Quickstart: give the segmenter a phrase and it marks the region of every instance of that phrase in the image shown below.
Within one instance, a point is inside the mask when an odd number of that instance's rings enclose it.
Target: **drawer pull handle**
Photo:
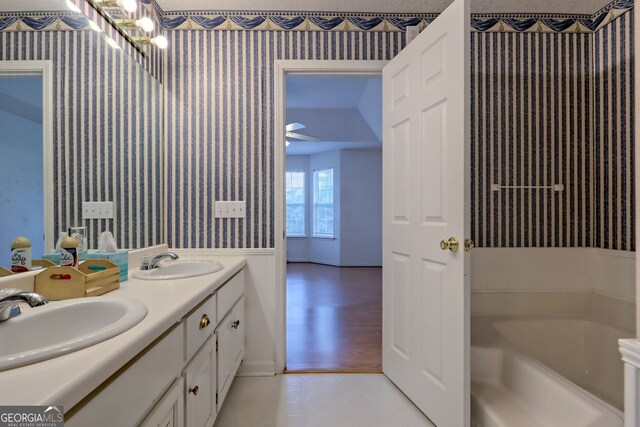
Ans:
[[[198,386],[194,386],[196,387],[190,388],[188,389],[188,393],[193,393],[195,397],[197,395],[199,391],[199,387]]]
[[[200,320],[199,327],[199,329],[203,329],[210,325],[210,320],[206,314],[204,314]]]
[[[241,320],[236,320],[234,323],[233,321],[232,328],[237,329],[239,327],[240,321]]]

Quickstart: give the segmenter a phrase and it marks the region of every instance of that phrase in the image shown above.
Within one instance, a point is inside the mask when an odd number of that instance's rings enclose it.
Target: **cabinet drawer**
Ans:
[[[217,296],[213,295],[191,313],[184,321],[185,344],[185,351],[184,360],[187,361],[191,360],[198,350],[210,335],[211,336],[217,324],[216,305]]]
[[[243,295],[245,282],[244,281],[244,269],[243,269],[227,282],[218,290],[217,295],[218,299],[217,304],[218,311],[217,312],[217,323],[220,323],[231,309],[238,299]]]

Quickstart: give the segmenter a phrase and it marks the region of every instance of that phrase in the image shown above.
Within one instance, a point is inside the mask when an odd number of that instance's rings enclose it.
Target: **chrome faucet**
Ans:
[[[148,257],[143,258],[142,263],[139,270],[150,270],[158,267],[158,263],[163,259],[167,258],[171,258],[172,260],[176,260],[180,257],[177,254],[169,252],[158,254],[149,260]]]
[[[37,307],[46,304],[50,301],[41,295],[34,292],[19,292],[0,299],[0,322],[13,318],[21,314],[21,310],[17,302],[26,302],[31,307]]]

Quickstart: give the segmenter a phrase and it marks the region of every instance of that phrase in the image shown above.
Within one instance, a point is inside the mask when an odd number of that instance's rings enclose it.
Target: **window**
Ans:
[[[334,237],[333,212],[333,169],[315,170],[313,177],[313,235],[319,237]]]
[[[287,236],[300,237],[305,236],[305,172],[286,172],[286,230]]]

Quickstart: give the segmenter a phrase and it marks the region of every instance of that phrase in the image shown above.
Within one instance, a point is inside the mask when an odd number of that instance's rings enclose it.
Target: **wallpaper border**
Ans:
[[[162,11],[154,0],[144,0],[153,3],[153,7],[160,10],[163,28],[167,30],[254,30],[263,31],[267,30],[316,31],[405,31],[407,26],[419,26],[421,30],[435,20],[438,14],[432,13],[419,14],[359,13],[305,12],[223,11]],[[472,31],[485,32],[551,32],[555,33],[574,32],[594,32],[606,25],[633,8],[633,0],[616,0],[592,15],[560,14],[473,14],[471,20]]]

